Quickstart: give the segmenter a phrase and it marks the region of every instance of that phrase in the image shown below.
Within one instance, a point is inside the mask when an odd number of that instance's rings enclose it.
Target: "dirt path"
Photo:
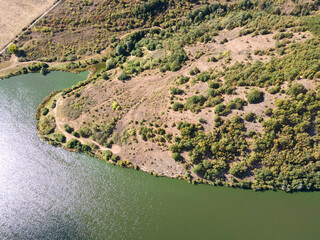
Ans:
[[[13,44],[13,41],[18,40],[18,38],[22,35],[28,30],[32,27],[40,20],[44,17],[58,5],[62,0],[60,0],[56,3],[44,13],[29,25],[26,30],[21,33],[13,40],[6,46],[0,51],[0,54],[2,54],[9,46]]]
[[[13,56],[15,57],[10,60],[12,63],[10,66],[0,69],[0,73],[3,72],[4,72],[19,66],[26,66],[30,64],[31,63],[38,63],[41,61],[35,61],[37,60],[25,62],[19,62],[17,57]],[[82,59],[78,59],[84,61],[88,60],[101,56],[105,55],[103,54],[111,47],[108,47],[101,52],[101,53],[90,56],[88,56]],[[50,63],[48,62],[44,62],[46,63],[51,67],[53,67],[62,64],[67,64],[71,62],[68,61],[63,63],[59,62]],[[134,30],[119,37],[120,40],[135,32],[143,30],[140,28]],[[161,30],[163,29],[160,27],[154,26],[156,27],[148,28],[144,29],[144,30],[148,29],[157,28]],[[60,3],[61,0],[56,4],[54,5],[50,11],[59,3]],[[12,44],[10,43],[7,47],[0,52],[0,54],[9,46]],[[48,9],[47,14],[49,11]]]
[[[56,103],[56,107],[53,110],[53,115],[55,119],[56,123],[56,126],[57,130],[64,134],[66,137],[68,141],[73,138],[75,137],[71,134],[65,131],[63,125],[64,127],[65,122],[60,121],[57,113],[57,109],[61,106],[61,98],[62,100],[61,96],[57,101]],[[91,139],[87,139],[82,137],[78,137],[80,138],[76,138],[82,143],[85,144],[92,143],[97,145],[102,151],[109,150],[116,154],[120,152],[121,151],[121,147],[119,146],[113,146],[112,149],[110,148],[105,147],[101,145],[95,141]]]

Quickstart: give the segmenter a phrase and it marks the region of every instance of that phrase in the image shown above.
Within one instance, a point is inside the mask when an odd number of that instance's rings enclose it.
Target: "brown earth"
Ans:
[[[17,0],[0,0],[0,24],[1,28],[0,35],[0,49],[4,48],[12,39],[22,31],[22,28],[26,27],[34,20],[47,10],[51,6],[52,6],[55,0],[23,0],[25,1]]]
[[[170,109],[170,87],[174,86],[174,80],[181,75],[188,75],[190,69],[197,67],[201,70],[220,69],[225,62],[223,58],[216,62],[208,62],[207,57],[216,56],[228,50],[231,60],[230,65],[237,61],[244,62],[258,60],[266,61],[270,58],[266,56],[261,57],[254,55],[254,50],[265,50],[275,46],[275,40],[271,39],[275,33],[263,36],[255,36],[249,35],[238,38],[238,29],[230,31],[223,31],[217,39],[217,43],[198,44],[190,47],[185,47],[190,59],[182,69],[176,72],[161,73],[157,70],[148,70],[124,83],[116,79],[121,69],[114,70],[113,80],[107,80],[98,79],[82,88],[64,96],[56,96],[57,104],[55,110],[50,110],[55,117],[58,131],[64,133],[69,141],[73,136],[65,132],[63,126],[66,122],[76,130],[84,126],[92,127],[96,124],[100,125],[106,123],[115,118],[119,119],[114,132],[116,142],[110,150],[115,154],[119,155],[123,160],[128,160],[143,170],[171,177],[183,176],[186,172],[186,166],[173,160],[167,146],[171,143],[164,144],[150,141],[146,142],[142,140],[138,132],[140,126],[152,128],[159,126],[165,129],[166,133],[177,137],[179,133],[173,125],[181,120],[193,123],[199,123],[200,117],[207,122],[203,125],[206,132],[211,131],[214,126],[214,113],[213,108],[204,108],[199,113],[189,112],[176,112]],[[242,110],[232,110],[231,115],[239,115],[249,112],[253,112],[262,117],[266,117],[264,113],[266,107],[272,107],[276,98],[285,97],[279,94],[272,95],[263,89],[259,89],[265,92],[265,102],[258,104],[250,104]],[[207,83],[191,82],[179,87],[185,91],[184,95],[178,97],[179,102],[183,102],[189,97],[197,93],[205,94],[208,88]],[[238,87],[235,95],[224,95],[225,103],[237,97],[245,98],[246,88]],[[245,122],[247,130],[261,131],[261,123],[252,123]],[[94,143],[100,147],[99,152],[109,149],[89,139],[79,138],[82,143]],[[312,80],[298,80],[308,88],[312,88],[316,85]],[[133,137],[125,136],[127,129],[134,129],[138,133]],[[202,50],[205,54],[198,59],[194,59],[196,52]],[[112,105],[115,101],[121,106],[121,110],[113,110]],[[296,41],[303,41],[299,34],[295,34],[293,38]],[[228,38],[228,43],[220,44],[218,39]],[[252,56],[251,60],[247,58],[248,54]],[[158,55],[155,51],[152,55]],[[286,89],[286,83],[282,87]]]

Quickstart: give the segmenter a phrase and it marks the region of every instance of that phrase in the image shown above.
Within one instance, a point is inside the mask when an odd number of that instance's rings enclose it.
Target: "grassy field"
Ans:
[[[15,36],[21,32],[22,28],[28,26],[31,22],[33,20],[47,10],[54,2],[54,0],[26,0],[22,1],[18,0],[13,0],[9,1],[5,0],[0,0],[0,21],[1,25],[0,40],[0,49],[1,49],[12,40]]]

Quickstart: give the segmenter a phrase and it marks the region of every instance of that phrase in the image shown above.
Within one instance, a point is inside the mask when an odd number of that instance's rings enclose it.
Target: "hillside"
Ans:
[[[49,8],[54,2],[54,0],[30,0],[22,2],[18,0],[10,0],[12,1],[0,0],[0,21],[1,25],[0,40],[0,49],[4,48],[10,41],[12,39],[21,32],[22,29],[32,22],[35,18],[39,16]]]
[[[319,1],[232,1],[224,2],[196,1],[64,1],[26,36],[16,43],[25,54],[20,60],[22,69],[11,74],[17,74],[40,71],[45,74],[48,70],[91,71],[90,78],[69,89],[53,93],[42,102],[37,111],[38,130],[41,137],[52,144],[71,150],[85,152],[117,165],[131,167],[163,176],[183,178],[191,182],[203,182],[216,185],[224,185],[255,189],[281,189],[285,191],[320,189],[320,125],[319,82],[320,72],[319,23]]]

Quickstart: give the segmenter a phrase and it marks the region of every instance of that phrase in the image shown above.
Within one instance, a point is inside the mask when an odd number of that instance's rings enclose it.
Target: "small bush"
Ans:
[[[246,96],[247,99],[249,103],[254,104],[258,103],[263,102],[264,98],[264,93],[256,89],[251,89],[247,95]]]
[[[62,134],[54,134],[54,136],[55,140],[61,143],[65,143],[66,141],[66,137]]]
[[[184,106],[182,103],[177,102],[176,101],[173,105],[172,109],[175,111],[183,110]]]
[[[176,153],[172,153],[172,157],[175,161],[180,162],[184,161],[183,160],[183,158],[180,153],[174,152]]]
[[[287,91],[286,93],[289,95],[294,97],[300,94],[300,93],[304,93],[303,94],[307,92],[306,88],[301,84],[299,83],[294,83]]]
[[[180,95],[184,93],[185,92],[181,89],[177,88],[171,88],[171,94],[174,95]]]
[[[121,107],[115,100],[112,104],[112,109],[115,110],[120,110],[121,108]]]
[[[49,109],[45,107],[41,109],[41,113],[44,117],[45,116],[48,114],[49,110]]]
[[[123,81],[128,80],[130,78],[129,74],[128,76],[125,72],[123,72],[118,76],[118,80]]]
[[[73,128],[66,124],[64,126],[65,131],[69,133],[71,133],[75,130]]]
[[[111,160],[111,159],[113,155],[113,153],[109,150],[107,150],[103,152],[103,159],[107,161]]]
[[[275,94],[280,92],[281,88],[280,86],[274,86],[276,87],[272,87],[267,91],[271,94]]]
[[[251,112],[247,113],[244,115],[244,120],[251,122],[255,121],[256,119],[256,114],[255,114]]]
[[[92,131],[87,127],[82,127],[82,128],[78,130],[80,131],[78,131],[81,137],[87,138],[91,136],[92,135]]]

